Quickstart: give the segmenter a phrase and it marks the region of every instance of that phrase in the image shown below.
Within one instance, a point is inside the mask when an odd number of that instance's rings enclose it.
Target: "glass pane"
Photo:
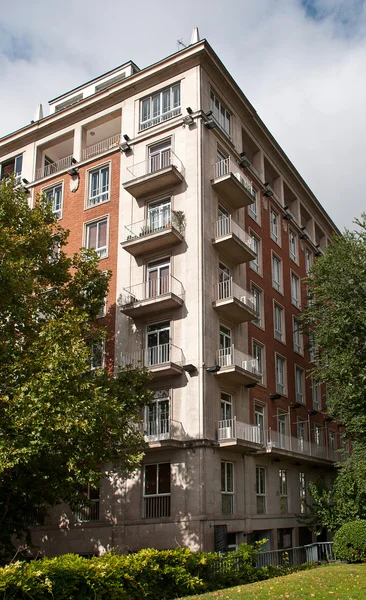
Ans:
[[[90,186],[90,196],[93,197],[97,195],[99,190],[99,172],[93,172],[95,173],[91,173]]]
[[[177,108],[180,107],[180,84],[173,86],[172,90],[173,94],[173,108]]]
[[[151,465],[145,465],[145,489],[144,491],[145,495],[151,495],[157,493],[157,464]]]
[[[99,227],[99,234],[98,247],[101,248],[106,246],[107,242],[107,222],[108,221],[104,220],[98,223]]]
[[[153,118],[159,116],[160,114],[160,94],[153,96],[152,103],[153,101]]]
[[[96,248],[97,234],[97,223],[90,225],[89,224],[87,232],[88,231],[87,247],[90,248]]]
[[[162,113],[165,113],[170,111],[170,90],[167,90],[162,93]]]
[[[142,101],[141,116],[141,120],[144,121],[150,119],[150,98],[149,98]]]
[[[226,491],[226,473],[225,462],[221,462],[221,491]]]
[[[109,187],[109,168],[107,167],[101,170],[101,192],[107,192]]]
[[[163,463],[158,465],[158,494],[170,493],[170,463]]]

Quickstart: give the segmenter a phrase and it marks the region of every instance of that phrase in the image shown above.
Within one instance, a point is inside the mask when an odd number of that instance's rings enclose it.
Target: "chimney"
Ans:
[[[190,45],[194,44],[200,41],[200,37],[198,27],[194,27],[193,30],[192,34],[191,39]]]
[[[42,104],[39,104],[37,107],[34,118],[34,121],[38,121],[42,119],[43,119],[43,109]]]

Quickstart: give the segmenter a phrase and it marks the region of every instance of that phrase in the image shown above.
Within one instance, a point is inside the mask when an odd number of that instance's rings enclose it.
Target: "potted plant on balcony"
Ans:
[[[173,221],[173,225],[177,228],[180,233],[184,233],[183,232],[186,226],[186,219],[184,211],[174,210],[173,212],[172,210]]]
[[[150,232],[150,227],[149,225],[145,225],[141,227],[140,236],[144,236],[149,234],[151,231]]]

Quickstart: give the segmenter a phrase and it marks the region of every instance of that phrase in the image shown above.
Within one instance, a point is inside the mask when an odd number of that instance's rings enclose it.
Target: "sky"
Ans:
[[[295,166],[339,228],[353,228],[353,219],[366,210],[364,177],[366,150],[366,0],[190,0],[175,4],[162,0],[134,2],[123,0],[64,0],[61,4],[52,0],[12,0],[11,9],[8,0],[0,0],[0,129],[0,137],[29,123],[34,117],[37,105],[43,103],[44,115],[48,114],[47,101],[129,60],[143,68],[178,50],[177,39],[189,44],[193,27],[198,25],[201,37],[207,39]]]

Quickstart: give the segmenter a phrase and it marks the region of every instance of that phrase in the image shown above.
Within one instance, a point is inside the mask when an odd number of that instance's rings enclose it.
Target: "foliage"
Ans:
[[[334,543],[333,550],[338,559],[351,563],[358,562],[366,562],[366,520],[357,520],[344,524],[336,533],[334,537]]]
[[[96,325],[95,319],[104,301],[110,276],[99,269],[97,254],[91,250],[83,250],[72,256],[66,255],[68,233],[60,227],[46,200],[41,197],[31,210],[26,195],[12,180],[0,181],[0,554],[12,553],[12,535],[22,538],[32,515],[45,515],[49,507],[64,501],[75,507],[84,499],[79,487],[90,483],[99,486],[101,462],[107,462],[124,474],[135,469],[141,458],[142,435],[136,426],[143,406],[150,401],[151,395],[147,388],[149,376],[144,370],[122,370],[116,377],[106,369],[90,369],[91,343],[107,338],[107,332]]]
[[[180,596],[228,587],[236,583],[246,583],[277,576],[294,570],[272,567],[257,569],[253,564],[258,548],[244,545],[239,552],[223,556],[216,553],[195,553],[186,548],[177,548],[170,550],[144,549],[135,554],[121,555],[110,553],[89,560],[72,554],[30,562],[17,562],[0,569],[0,593],[9,600],[19,600],[30,597],[34,600],[131,600],[168,600]],[[241,557],[240,569],[237,568],[237,560]],[[221,569],[213,568],[219,564]]]

